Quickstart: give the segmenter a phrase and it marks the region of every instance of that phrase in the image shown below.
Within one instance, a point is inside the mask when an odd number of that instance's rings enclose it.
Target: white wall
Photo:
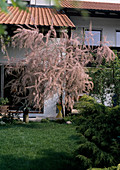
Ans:
[[[84,1],[97,2],[102,2],[115,3],[120,3],[120,0],[77,0],[80,1]]]
[[[46,6],[50,6],[48,5],[52,6],[50,5],[55,5],[55,1],[53,0],[30,0],[30,4],[33,5],[37,5]],[[11,0],[7,0],[7,3],[10,4],[11,4]]]
[[[35,5],[35,0],[30,0],[30,4],[33,5]]]
[[[50,0],[36,0],[36,5],[44,5],[42,6],[46,5],[50,5]]]
[[[49,6],[54,5],[55,5],[54,0],[30,0],[30,4],[35,5],[47,6],[51,5]]]
[[[11,0],[7,0],[7,3],[10,4],[11,4]]]
[[[51,117],[56,117],[57,116],[56,111],[56,104],[58,100],[58,95],[56,94],[52,97],[54,98],[50,98],[44,101],[44,116]]]
[[[17,60],[26,58],[25,57],[25,50],[23,49],[14,48],[10,47],[7,47],[7,51],[10,58],[12,58],[12,57],[16,59]],[[8,60],[6,56],[5,58],[6,54],[3,54],[1,51],[1,46],[0,48],[0,63],[4,64],[8,62]]]
[[[55,4],[54,0],[36,0],[36,5],[39,5],[48,6],[51,5],[49,6],[55,5]]]
[[[109,41],[109,46],[116,46],[116,30],[120,30],[120,19],[106,18],[97,18],[93,17],[85,18],[78,16],[71,16],[70,18],[72,21],[76,26],[77,31],[73,31],[79,33],[80,33],[80,30],[84,27],[89,29],[90,23],[92,23],[92,29],[101,30],[102,30],[102,40],[105,36],[107,37],[107,41]]]

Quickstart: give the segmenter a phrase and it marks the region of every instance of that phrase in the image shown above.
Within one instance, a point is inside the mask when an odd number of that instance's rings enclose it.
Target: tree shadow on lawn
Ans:
[[[80,168],[78,168],[73,155],[72,156],[64,152],[56,152],[53,150],[49,149],[47,150],[43,150],[43,157],[41,157],[41,153],[37,153],[39,154],[35,157],[37,157],[36,159],[32,159],[29,157],[16,157],[13,155],[0,155],[0,170],[73,170],[73,169],[77,170]]]
[[[8,123],[7,123],[4,125],[0,125],[0,130],[10,128],[22,127],[28,129],[44,129],[45,128],[46,130],[46,127],[57,128],[58,126],[58,128],[62,126],[62,125],[67,127],[69,125],[65,124],[60,124],[53,121],[48,122],[44,123],[40,122],[33,122],[25,123],[21,121],[22,122],[17,122],[12,124]]]
[[[17,123],[13,124],[8,123],[4,125],[0,125],[0,130],[11,128],[21,127],[25,128],[36,129],[45,128],[43,127],[47,128],[41,124],[43,123],[38,122],[40,123],[33,122],[35,123],[32,122],[31,124],[31,122],[27,124],[26,124],[22,122],[19,123],[15,122]]]
[[[43,130],[48,128],[49,126],[49,129],[58,129],[60,126],[62,129],[63,125],[64,127],[68,127],[68,125],[66,124],[61,124],[53,122],[49,122],[45,123],[37,122],[23,123],[24,122],[17,123],[17,122],[13,124],[10,124],[0,125],[0,130],[4,129],[13,128],[13,129],[18,128],[33,129],[43,129]]]

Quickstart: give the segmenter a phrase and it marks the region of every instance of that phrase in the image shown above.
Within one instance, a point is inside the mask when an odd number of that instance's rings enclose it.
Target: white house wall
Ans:
[[[48,5],[52,6],[50,5],[55,5],[55,1],[53,0],[30,0],[30,4],[33,5],[37,5],[46,6],[50,6]],[[11,0],[7,0],[7,3],[10,4],[11,4]]]
[[[48,0],[36,0],[36,5],[50,5],[50,1]]]
[[[120,3],[120,0],[81,0],[84,1],[97,2],[101,2],[114,3]],[[79,0],[77,1],[82,1],[80,0]]]
[[[34,2],[35,5],[48,6],[54,5],[54,0],[35,0],[35,3]],[[33,1],[34,1],[34,0],[30,0]],[[31,3],[32,5],[32,2]]]
[[[109,41],[109,46],[114,46],[112,47],[116,46],[116,30],[120,30],[120,19],[110,18],[99,18],[91,17],[85,18],[78,16],[71,16],[70,18],[75,25],[76,25],[76,30],[74,31],[73,29],[73,32],[77,32],[78,34],[80,33],[82,28],[88,28],[88,30],[91,22],[92,24],[92,29],[101,30],[102,32],[102,41],[104,37],[107,37],[107,41]]]
[[[11,4],[11,0],[7,0],[7,3],[10,4]]]
[[[35,0],[30,0],[30,4],[33,5],[35,5]]]
[[[56,104],[58,100],[58,95],[56,94],[52,97],[54,98],[50,98],[44,101],[44,116],[49,117],[56,117],[57,116],[56,111]]]
[[[25,57],[25,50],[24,49],[20,49],[16,48],[8,47],[7,50],[8,55],[11,59],[13,56],[13,58],[18,60],[19,59],[24,59]],[[9,61],[7,59],[6,56],[5,58],[6,54],[3,54],[0,49],[0,63],[5,64]]]

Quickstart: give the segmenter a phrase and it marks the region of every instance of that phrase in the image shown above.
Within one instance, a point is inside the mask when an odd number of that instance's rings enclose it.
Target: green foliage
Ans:
[[[96,114],[104,112],[104,111],[106,108],[104,105],[100,104],[97,103],[95,99],[90,96],[86,95],[84,95],[79,101],[79,102],[75,104],[75,108],[82,114],[80,115],[87,115],[85,116],[89,115],[93,115],[94,116],[93,114]]]
[[[61,124],[65,123],[66,121],[63,119],[56,119],[55,122]]]
[[[93,72],[92,70],[89,70],[89,74],[91,78],[92,76],[92,80],[94,84],[94,87],[92,91],[91,92],[91,93],[96,95],[97,93],[97,98],[101,100],[101,101],[103,105],[106,98],[106,95],[105,94],[110,92],[111,86],[113,84],[112,73],[112,72],[111,68],[108,68],[104,66],[101,66]],[[108,88],[109,88],[109,92],[105,90]]]
[[[7,13],[8,12],[7,8],[8,4],[7,4],[6,0],[1,0],[0,2],[0,6],[1,10]]]
[[[113,77],[114,91],[115,95],[116,93],[116,98],[113,100],[116,100],[116,104],[120,104],[120,94],[119,96],[120,92],[120,60],[117,56],[114,62],[112,62]]]
[[[104,104],[106,97],[105,93],[106,94],[114,93],[115,95],[114,101],[116,102],[116,106],[118,104],[120,104],[120,95],[117,94],[120,94],[120,60],[117,56],[115,59],[116,60],[109,62],[111,63],[106,63],[106,62],[98,68],[93,69],[89,69],[89,74],[91,78],[92,76],[92,80],[94,84],[94,87],[92,91],[91,90],[91,94],[93,94],[97,95],[97,98],[101,100],[102,104]]]
[[[19,7],[21,9],[25,10],[26,8],[27,3],[22,1],[23,0],[11,0],[13,6],[15,7]],[[8,5],[6,1],[7,0],[1,0],[0,3],[0,7],[3,12],[7,13],[8,12],[8,8],[7,10]]]
[[[27,3],[22,1],[23,0],[11,0],[13,6],[15,7],[19,7],[20,10],[26,10],[26,7]],[[0,0],[0,8],[3,12],[8,13],[9,12],[7,8],[8,6],[7,2],[5,1],[7,0]],[[5,32],[5,26],[1,25],[0,26],[0,34],[4,34]]]
[[[50,121],[49,118],[45,118],[47,119],[43,119],[42,118],[41,123],[48,123]]]
[[[18,7],[23,10],[27,9],[26,8],[27,3],[20,0],[11,0],[12,3],[14,7]]]
[[[79,162],[79,163],[83,165],[83,169],[86,169],[92,167],[100,167],[102,168],[110,166],[117,165],[120,161],[120,121],[119,123],[120,117],[120,107],[118,106],[111,108],[106,107],[102,104],[98,104],[94,99],[92,100],[90,96],[86,96],[79,100],[81,101],[76,106],[80,111],[80,115],[77,119],[77,125],[78,123],[77,131],[79,134],[79,146],[77,151],[76,152],[77,158]],[[87,98],[87,100],[86,101],[83,99]],[[81,110],[81,106],[82,104],[82,108]]]
[[[6,35],[7,33],[5,30],[6,26],[5,25],[1,25],[0,23],[0,35]]]
[[[120,164],[118,164],[117,169],[118,170],[120,170]]]
[[[96,103],[96,100],[92,97],[87,95],[84,95],[78,100],[81,101],[93,103]]]
[[[8,98],[0,98],[0,105],[5,105],[9,103]]]

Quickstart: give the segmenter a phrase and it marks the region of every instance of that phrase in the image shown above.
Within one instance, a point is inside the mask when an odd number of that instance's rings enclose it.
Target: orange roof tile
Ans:
[[[69,27],[75,27],[75,26],[72,22],[67,16],[67,15],[63,13],[56,10],[57,9],[48,8],[32,7],[28,7],[29,12],[24,11],[20,11],[18,7],[14,8],[13,6],[9,6],[8,8],[9,12],[10,13],[6,14],[0,11],[0,24],[16,24],[25,25],[33,25],[50,26],[53,22],[53,26],[57,26],[64,27],[62,26]]]
[[[120,11],[120,3],[113,3],[97,2],[84,1],[70,0],[61,0],[61,7],[68,8],[75,8],[84,9],[88,9],[103,10],[116,11]]]

